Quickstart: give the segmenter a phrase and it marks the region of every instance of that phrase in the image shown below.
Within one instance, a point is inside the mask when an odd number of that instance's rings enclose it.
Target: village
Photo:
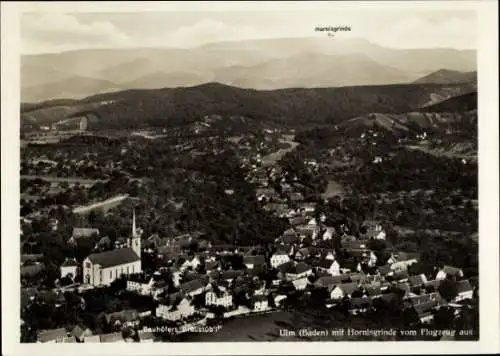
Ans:
[[[76,248],[91,241],[97,241],[91,254],[81,260],[69,256],[61,266],[55,289],[46,291],[26,285],[21,294],[23,314],[29,314],[29,310],[44,304],[49,310],[68,311],[69,305],[81,315],[92,310],[86,296],[111,294],[125,302],[111,308],[103,307],[98,315],[99,325],[59,325],[55,328],[36,330],[36,342],[150,342],[169,338],[151,330],[160,326],[179,333],[188,332],[194,327],[224,324],[224,318],[249,318],[256,315],[318,304],[327,309],[341,308],[354,317],[362,318],[366,313],[394,306],[411,316],[408,322],[410,326],[432,325],[436,314],[442,307],[453,311],[453,317],[457,319],[477,295],[477,277],[467,278],[460,267],[446,265],[432,266],[432,273],[421,272],[419,253],[396,250],[386,243],[386,232],[379,221],[367,220],[363,222],[358,233],[353,234],[346,225],[330,226],[326,214],[317,210],[317,203],[307,200],[297,188],[296,177],[285,176],[278,165],[264,164],[260,154],[242,161],[251,167],[247,180],[256,186],[255,196],[264,210],[288,221],[290,227],[270,244],[250,246],[211,243],[200,230],[173,237],[144,236],[141,228],[136,225],[135,210],[131,216],[129,236],[112,241],[94,228],[75,226],[66,243]],[[26,254],[22,256],[21,272],[38,268],[40,256]],[[313,174],[318,168],[317,162],[309,160],[303,163]],[[29,329],[33,327],[23,319],[22,324]],[[279,193],[274,187],[280,185]]]

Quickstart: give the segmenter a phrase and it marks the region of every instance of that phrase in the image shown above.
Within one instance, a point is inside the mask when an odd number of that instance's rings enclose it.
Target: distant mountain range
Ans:
[[[214,43],[190,49],[158,48],[81,50],[52,54],[26,55],[21,58],[21,97],[23,102],[36,102],[50,99],[67,98],[79,99],[95,94],[127,89],[151,89],[193,86],[205,83],[214,82],[245,88],[264,90],[287,88],[337,87],[342,86],[400,84],[413,82],[446,84],[462,82],[463,78],[473,78],[472,74],[476,69],[476,50],[422,49],[408,50],[385,48],[361,39],[303,38],[278,39]]]

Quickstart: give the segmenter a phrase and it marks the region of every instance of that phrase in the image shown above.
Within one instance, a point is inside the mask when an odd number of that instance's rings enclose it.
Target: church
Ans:
[[[141,238],[137,233],[135,218],[135,210],[133,214],[132,231],[131,235],[127,240],[127,246],[125,247],[99,253],[94,253],[85,258],[83,262],[83,283],[95,286],[104,285],[108,285],[118,278],[122,275],[127,275],[142,272],[141,259]]]

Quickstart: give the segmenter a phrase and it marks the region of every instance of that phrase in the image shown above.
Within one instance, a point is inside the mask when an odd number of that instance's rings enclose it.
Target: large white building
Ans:
[[[108,285],[118,278],[122,275],[127,275],[142,272],[141,259],[141,237],[137,235],[135,219],[135,212],[133,213],[132,234],[127,240],[127,247],[104,252],[91,254],[83,262],[83,283],[96,286],[103,285]]]

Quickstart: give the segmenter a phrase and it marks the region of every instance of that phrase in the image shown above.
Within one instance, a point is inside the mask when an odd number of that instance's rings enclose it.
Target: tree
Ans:
[[[442,297],[448,302],[452,301],[458,294],[457,282],[447,278],[442,281],[441,282],[438,288],[438,291],[441,296]]]

